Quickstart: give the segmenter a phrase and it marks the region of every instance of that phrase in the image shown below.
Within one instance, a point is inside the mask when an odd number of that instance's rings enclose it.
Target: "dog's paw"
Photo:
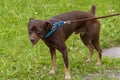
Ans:
[[[100,63],[96,63],[95,66],[100,66]]]
[[[101,65],[101,61],[99,59],[95,65],[96,66],[100,66]]]
[[[87,59],[86,61],[87,63],[93,61],[91,59]]]
[[[69,76],[65,76],[65,80],[71,80],[71,77]]]
[[[66,73],[65,76],[65,80],[71,80],[71,78],[70,73]]]
[[[50,75],[54,75],[55,74],[55,70],[51,70],[49,73]]]

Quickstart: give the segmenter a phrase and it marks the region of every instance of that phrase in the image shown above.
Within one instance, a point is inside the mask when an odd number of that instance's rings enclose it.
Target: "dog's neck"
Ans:
[[[47,38],[53,34],[57,29],[59,27],[60,27],[66,23],[63,21],[55,22],[57,21],[53,22],[53,21],[49,23],[51,25],[49,26],[53,26],[52,27],[49,32],[45,35],[45,38]]]

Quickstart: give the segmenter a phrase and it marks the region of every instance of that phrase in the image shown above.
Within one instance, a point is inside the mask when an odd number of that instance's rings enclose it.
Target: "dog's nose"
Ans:
[[[30,40],[33,44],[35,41],[35,39],[34,38],[30,38]]]

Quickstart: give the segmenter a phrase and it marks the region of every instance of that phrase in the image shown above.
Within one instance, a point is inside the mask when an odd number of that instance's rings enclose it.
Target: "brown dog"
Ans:
[[[52,61],[52,66],[53,64],[52,70],[48,73],[53,74],[55,74],[56,66],[56,49],[60,51],[62,54],[65,65],[65,79],[70,79],[70,72],[68,59],[68,55],[67,48],[65,44],[65,42],[72,33],[75,32],[76,34],[80,34],[80,37],[83,42],[88,48],[90,52],[90,54],[88,58],[87,62],[91,61],[93,53],[94,47],[96,51],[97,49],[98,55],[98,60],[96,64],[96,65],[100,65],[101,64],[101,60],[102,52],[99,44],[99,40],[100,24],[96,19],[86,21],[76,22],[69,24],[65,24],[57,29],[56,31],[47,38],[45,38],[45,35],[51,30],[52,26],[51,22],[65,21],[76,20],[91,18],[94,18],[95,16],[95,6],[92,6],[91,10],[90,12],[76,11],[69,12],[50,18],[52,19],[46,20],[39,20],[31,18],[30,18],[28,26],[28,30],[30,38],[31,43],[34,45],[38,42],[39,39],[42,39],[49,48],[50,50]]]

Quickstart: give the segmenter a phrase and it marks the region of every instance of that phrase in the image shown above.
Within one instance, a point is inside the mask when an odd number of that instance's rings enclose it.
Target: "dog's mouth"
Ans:
[[[34,45],[39,41],[37,40],[35,40],[31,39],[30,40],[33,46]]]
[[[31,40],[32,45],[34,45],[38,42],[32,42]]]

